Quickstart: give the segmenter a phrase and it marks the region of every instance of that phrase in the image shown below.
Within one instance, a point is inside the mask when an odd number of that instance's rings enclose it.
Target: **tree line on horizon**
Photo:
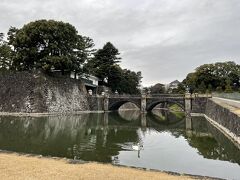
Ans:
[[[74,72],[75,75],[84,73],[94,75],[99,78],[100,84],[111,88],[113,92],[118,91],[119,93],[134,94],[140,93],[139,87],[141,80],[141,72],[135,72],[128,69],[122,69],[119,64],[121,59],[119,56],[120,54],[118,50],[111,42],[107,42],[101,49],[94,49],[95,44],[91,38],[79,34],[75,27],[71,24],[53,20],[36,20],[38,21],[30,22],[19,29],[15,27],[10,27],[6,37],[0,32],[0,73],[16,71],[28,71],[41,70],[45,73],[50,74],[55,70],[60,70],[63,75],[68,72]]]
[[[230,93],[238,91],[240,92],[240,65],[232,61],[228,61],[224,62],[218,62],[209,64],[205,64],[198,67],[196,69],[194,72],[189,73],[183,81],[181,86],[184,86],[189,88],[190,92],[194,93],[196,92],[201,93],[220,92]]]
[[[178,93],[182,94],[188,91],[191,93],[207,93],[216,92],[220,93],[225,92],[225,93],[240,92],[240,65],[232,61],[227,61],[225,62],[218,62],[209,64],[205,64],[200,66],[196,68],[194,72],[189,73],[183,81],[179,84],[177,89],[173,89],[172,88],[171,93]],[[164,84],[159,83],[148,88],[151,92],[152,93],[167,93]]]

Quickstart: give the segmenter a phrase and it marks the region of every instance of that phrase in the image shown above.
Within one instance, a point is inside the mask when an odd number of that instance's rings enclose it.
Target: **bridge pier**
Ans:
[[[103,104],[103,110],[105,111],[109,111],[109,95],[107,94],[104,95]]]
[[[192,128],[192,119],[190,115],[187,115],[186,118],[186,133],[187,137],[192,137],[193,133]]]
[[[191,116],[186,116],[186,130],[192,130],[192,120]]]
[[[141,105],[140,110],[141,108],[141,113],[146,113],[146,106],[147,102],[146,97],[147,99],[146,94],[142,94],[141,97]]]
[[[146,115],[147,114],[143,113],[141,115],[141,126],[142,128],[146,128],[147,126],[147,120]]]
[[[190,116],[192,107],[192,103],[191,94],[189,93],[185,93],[185,112],[187,116]]]
[[[108,113],[104,113],[104,117],[103,115],[104,121],[103,119],[104,126],[106,126],[107,128],[108,124],[109,120],[108,122],[109,118],[109,114]]]

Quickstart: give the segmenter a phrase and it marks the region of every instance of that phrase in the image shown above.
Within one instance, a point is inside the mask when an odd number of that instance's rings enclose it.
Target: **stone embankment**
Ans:
[[[0,75],[0,112],[18,113],[61,113],[83,111],[89,110],[89,107],[86,96],[87,94],[85,87],[81,81],[76,80],[65,77],[64,78],[56,77],[51,77],[44,74],[40,72],[33,73],[25,72],[19,72],[15,73]]]
[[[213,98],[208,100],[206,106],[205,114],[206,118],[214,124],[227,136],[240,148],[240,116],[238,112],[240,109],[229,105],[227,102],[227,99],[225,102],[224,100],[220,101],[217,99]]]
[[[225,103],[216,101],[213,99],[209,99],[206,105],[206,110],[205,114],[212,119],[235,134],[235,135],[240,137],[240,116],[225,105]]]
[[[199,115],[199,113],[203,115],[216,127],[221,131],[240,148],[240,102],[236,101],[232,102],[229,102],[233,100],[222,99],[220,98],[208,98],[202,99],[198,98],[198,100],[194,99],[192,101],[192,115]]]

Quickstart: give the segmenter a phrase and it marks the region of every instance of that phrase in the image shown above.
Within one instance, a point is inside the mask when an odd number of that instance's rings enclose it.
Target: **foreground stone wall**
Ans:
[[[86,94],[87,94],[85,87],[81,81],[68,78],[52,77],[45,75],[40,72],[33,73],[25,72],[18,72],[15,73],[0,75],[0,112],[14,112],[31,113],[29,112],[38,113],[52,113],[56,112],[60,113],[89,110],[89,106],[87,100]]]
[[[229,130],[233,133],[238,136],[240,136],[240,117],[236,114],[232,112],[228,109],[214,102],[210,99],[209,98],[206,104],[206,107],[205,114],[212,119]]]

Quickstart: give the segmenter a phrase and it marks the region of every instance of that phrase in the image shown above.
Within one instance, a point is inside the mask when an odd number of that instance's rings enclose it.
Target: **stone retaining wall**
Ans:
[[[194,113],[205,113],[207,101],[208,101],[208,98],[204,97],[196,97],[198,98],[193,98],[191,104],[192,102],[192,106],[191,110],[192,108],[191,112]]]
[[[228,109],[214,102],[210,99],[208,99],[206,104],[206,108],[205,113],[208,117],[215,121],[229,130],[237,136],[240,137],[240,117],[236,114],[232,112]]]
[[[51,77],[44,74],[40,72],[31,73],[27,72],[19,72],[15,73],[5,74],[0,74],[0,112],[31,113],[53,113],[55,112],[60,113],[80,111],[84,111],[89,110],[89,106],[87,100],[86,94],[87,94],[85,87],[81,81],[72,79],[65,77],[62,78],[58,77]]]

